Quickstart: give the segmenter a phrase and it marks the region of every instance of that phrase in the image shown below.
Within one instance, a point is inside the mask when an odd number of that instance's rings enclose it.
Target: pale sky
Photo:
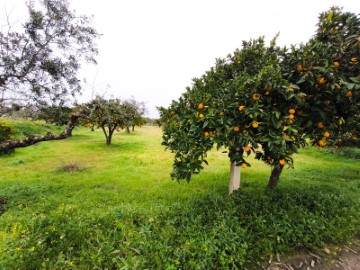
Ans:
[[[134,96],[136,100],[146,102],[147,116],[154,118],[158,117],[156,106],[167,106],[179,97],[192,82],[192,78],[200,76],[214,64],[216,58],[222,58],[240,48],[243,40],[265,36],[267,43],[280,31],[278,43],[282,45],[296,44],[307,41],[314,33],[319,13],[328,10],[332,5],[344,7],[344,10],[360,14],[360,0],[354,0],[255,0],[251,1],[231,0],[147,0],[119,1],[70,0],[71,7],[76,10],[77,14],[94,15],[93,26],[102,36],[98,43],[99,51],[97,66],[84,66],[80,78],[86,77],[88,84],[84,86],[83,96],[79,100],[88,102],[94,89],[97,94],[124,99]],[[26,0],[0,0],[0,7],[14,7],[12,17],[21,14],[20,7],[25,4]]]

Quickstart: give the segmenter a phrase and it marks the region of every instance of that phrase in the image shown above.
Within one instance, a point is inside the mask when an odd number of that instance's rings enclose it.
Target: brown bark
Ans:
[[[279,178],[281,173],[283,169],[283,166],[277,166],[273,167],[270,177],[267,187],[267,190],[270,190],[276,188],[279,181]]]
[[[69,121],[65,129],[61,134],[57,135],[53,134],[52,132],[48,132],[46,135],[42,136],[38,136],[30,135],[25,138],[26,139],[20,140],[16,140],[10,141],[10,140],[4,143],[0,144],[0,154],[4,154],[11,153],[16,148],[25,147],[33,145],[39,142],[51,140],[58,140],[65,139],[71,136],[72,136],[72,131],[76,125],[79,115],[75,114],[71,116]]]

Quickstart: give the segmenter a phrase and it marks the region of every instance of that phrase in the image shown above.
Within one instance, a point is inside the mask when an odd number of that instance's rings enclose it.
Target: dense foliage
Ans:
[[[106,138],[106,144],[111,144],[112,138],[114,131],[120,128],[126,128],[128,133],[130,132],[130,127],[137,125],[141,126],[143,124],[143,120],[142,116],[145,112],[145,108],[143,104],[133,99],[125,101],[121,101],[120,99],[105,99],[99,96],[96,97],[96,98],[87,103],[80,105],[77,110],[81,112],[81,124],[84,126],[88,126],[94,128],[94,126],[101,128]]]
[[[206,158],[207,152],[214,146],[228,148],[230,161],[244,168],[251,165],[245,156],[254,151],[256,158],[264,161],[273,168],[268,187],[272,188],[276,186],[284,164],[293,165],[292,155],[298,151],[299,147],[305,146],[305,139],[310,138],[313,143],[320,146],[331,145],[341,145],[343,137],[350,137],[356,140],[360,130],[359,122],[360,78],[359,58],[360,42],[359,32],[360,20],[355,14],[342,12],[342,10],[334,7],[327,12],[321,14],[316,35],[309,42],[288,48],[276,46],[276,37],[267,47],[263,38],[242,43],[242,48],[229,55],[224,59],[217,59],[216,65],[199,78],[194,79],[193,84],[177,101],[173,101],[169,108],[160,108],[163,125],[163,144],[175,153],[172,177],[179,180],[183,179],[190,180],[192,174],[197,173],[203,168],[202,163],[207,163]]]

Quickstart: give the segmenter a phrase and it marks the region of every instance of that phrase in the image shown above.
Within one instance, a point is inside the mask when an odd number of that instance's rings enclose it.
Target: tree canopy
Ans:
[[[89,63],[96,63],[95,58],[97,51],[95,40],[100,36],[95,29],[90,26],[91,18],[84,15],[80,16],[71,11],[67,0],[43,0],[41,9],[35,10],[30,4],[28,8],[29,16],[21,31],[16,31],[12,25],[8,25],[8,30],[0,32],[0,115],[6,111],[11,105],[22,106],[29,104],[56,104],[63,103],[69,96],[80,92],[81,87],[77,75],[83,60]]]
[[[289,48],[277,46],[275,37],[267,47],[263,37],[253,40],[243,42],[242,47],[223,59],[217,59],[215,65],[201,77],[193,79],[193,84],[177,101],[173,101],[168,108],[160,108],[160,113],[163,124],[163,144],[175,153],[172,179],[185,179],[189,182],[192,175],[200,172],[206,162],[206,154],[214,145],[228,149],[230,161],[244,168],[251,165],[247,157],[252,151],[256,158],[265,162],[274,168],[267,187],[272,188],[276,186],[284,164],[293,165],[292,155],[305,145],[308,137],[314,145],[324,146],[329,145],[338,146],[342,144],[342,138],[350,137],[356,140],[359,133],[359,106],[360,72],[358,63],[359,59],[360,41],[359,33],[360,21],[358,16],[334,7],[327,12],[320,14],[317,32],[307,43]]]

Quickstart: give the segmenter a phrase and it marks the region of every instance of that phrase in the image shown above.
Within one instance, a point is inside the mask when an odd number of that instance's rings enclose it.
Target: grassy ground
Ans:
[[[317,249],[329,244],[348,241],[360,235],[360,190],[359,159],[349,157],[349,153],[325,154],[319,149],[305,149],[295,158],[295,169],[286,170],[281,177],[279,188],[266,196],[264,192],[271,168],[254,160],[251,167],[242,171],[242,189],[231,197],[227,196],[229,167],[227,155],[215,150],[208,155],[209,166],[189,184],[185,182],[178,183],[169,179],[173,155],[161,147],[161,129],[154,127],[143,127],[130,134],[122,132],[116,133],[111,146],[105,146],[105,138],[100,131],[91,132],[86,129],[75,129],[73,137],[66,140],[45,142],[23,149],[17,149],[15,154],[0,157],[0,197],[6,201],[0,220],[0,269],[214,269],[243,268],[250,265],[255,266],[275,252],[282,253],[304,248]]]

